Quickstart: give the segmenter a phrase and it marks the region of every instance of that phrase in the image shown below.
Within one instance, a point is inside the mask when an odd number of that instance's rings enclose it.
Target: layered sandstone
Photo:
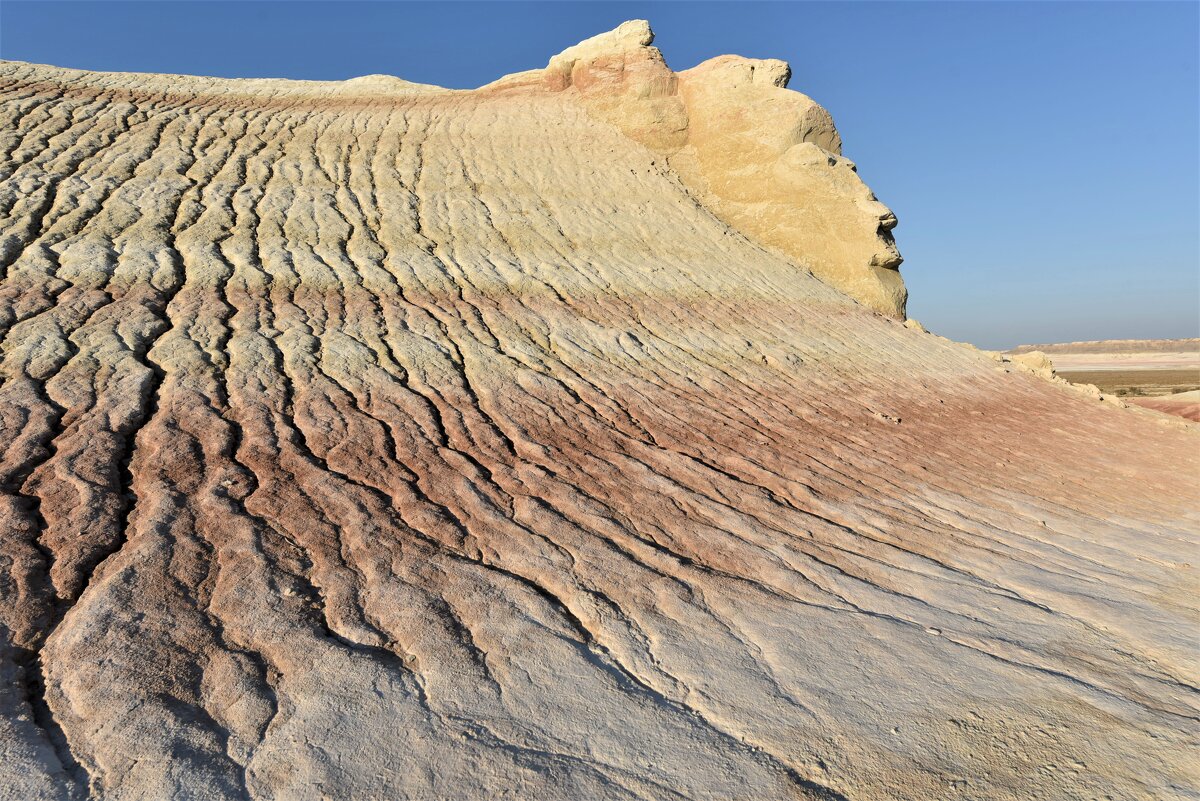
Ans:
[[[1194,431],[1082,397],[901,322],[903,296],[887,231],[893,222],[843,160],[829,115],[784,85],[782,63],[721,58],[679,75],[665,67],[644,23],[629,23],[533,70],[466,93],[376,76],[333,84],[81,72],[16,63],[0,65],[0,797],[27,799],[342,799],[1184,798],[1196,794],[1198,441]]]
[[[1184,392],[1174,393],[1159,396],[1130,398],[1129,402],[1139,406],[1194,421],[1200,422],[1200,390],[1192,390]]]
[[[855,164],[841,156],[841,140],[830,114],[808,97],[786,89],[792,73],[786,62],[723,55],[677,75],[666,65],[646,21],[632,21],[564,51],[550,61],[546,69],[504,79],[496,85],[539,82],[552,91],[570,93],[593,117],[611,124],[636,141],[665,158],[675,174],[711,213],[761,244],[765,244],[868,307],[884,314],[904,320],[907,293],[898,270],[902,260],[890,232],[898,221],[857,176]]]

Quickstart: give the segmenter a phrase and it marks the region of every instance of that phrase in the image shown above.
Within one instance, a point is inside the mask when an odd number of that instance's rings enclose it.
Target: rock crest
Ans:
[[[858,178],[854,164],[840,156],[841,139],[828,112],[806,96],[786,89],[792,70],[783,60],[719,56],[681,73],[673,73],[652,43],[654,35],[646,21],[633,21],[567,49],[550,61],[542,79],[551,92],[574,90],[590,112],[661,155],[713,213],[748,236],[783,253],[821,278],[875,311],[903,320],[908,295],[898,271],[901,259],[890,233],[897,219]]]

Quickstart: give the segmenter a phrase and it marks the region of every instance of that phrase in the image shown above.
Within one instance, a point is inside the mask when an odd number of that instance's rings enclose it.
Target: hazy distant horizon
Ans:
[[[845,142],[844,151],[876,194],[901,219],[896,234],[910,296],[909,313],[934,332],[986,348],[1099,339],[1200,337],[1200,49],[1196,41],[1200,5],[1193,3],[562,3],[224,3],[30,2],[6,0],[0,6],[0,57],[88,69],[336,80],[374,72],[458,88],[476,87],[507,73],[538,67],[559,50],[634,17],[650,19],[669,65],[680,70],[723,53],[787,59],[793,67],[792,88],[810,95],[832,112]]]

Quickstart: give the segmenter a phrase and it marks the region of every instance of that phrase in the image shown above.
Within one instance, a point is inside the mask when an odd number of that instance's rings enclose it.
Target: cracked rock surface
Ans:
[[[795,100],[807,126],[763,136],[761,170],[722,131],[747,138],[746,116],[724,111],[705,74],[724,75],[731,104],[747,90],[785,92],[786,64],[719,60],[676,81],[636,22],[565,52],[549,66],[467,93],[376,76],[331,84],[93,73],[6,62],[0,76],[0,799],[1175,799],[1197,795],[1199,442],[1196,431],[1082,397],[867,308],[818,276],[839,258],[864,281],[893,268],[889,213],[857,186],[828,118]],[[821,232],[856,208],[867,222],[806,263],[804,213]],[[798,231],[777,242],[747,222],[756,203]],[[887,297],[904,304],[897,273]],[[769,195],[746,194],[743,175]]]

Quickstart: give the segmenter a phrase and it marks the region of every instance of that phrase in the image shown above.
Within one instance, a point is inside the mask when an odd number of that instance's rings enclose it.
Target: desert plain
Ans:
[[[1094,386],[1103,392],[1114,394],[1129,403],[1200,422],[1200,339],[1177,339],[1173,340],[1111,340],[1020,346],[1007,353],[1014,355],[1037,352],[1046,354],[1057,374],[1069,382]]]

